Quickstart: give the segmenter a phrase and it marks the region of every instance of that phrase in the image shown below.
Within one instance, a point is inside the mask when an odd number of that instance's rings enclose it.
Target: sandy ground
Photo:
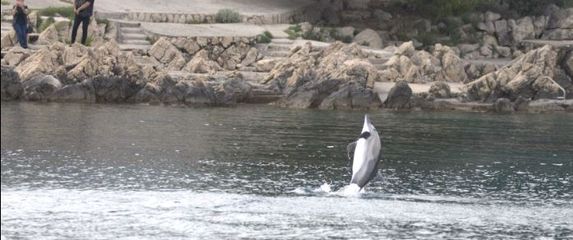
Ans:
[[[181,13],[193,13],[212,14],[221,9],[228,8],[233,9],[242,14],[251,15],[259,15],[279,13],[285,12],[300,8],[313,2],[313,0],[120,0],[97,0],[95,6],[97,11],[108,12],[158,12]]]
[[[289,25],[285,24],[269,25],[258,25],[238,23],[234,24],[183,24],[161,23],[155,23],[143,22],[141,25],[143,29],[149,32],[165,36],[185,36],[189,37],[202,36],[206,36],[210,37],[215,36],[226,36],[249,37],[255,36],[268,30],[276,37],[281,37],[279,35],[285,35],[284,30],[288,28]]]

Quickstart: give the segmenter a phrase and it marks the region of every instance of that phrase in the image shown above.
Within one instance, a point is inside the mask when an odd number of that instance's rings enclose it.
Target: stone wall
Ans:
[[[166,68],[171,71],[187,71],[193,73],[210,73],[225,70],[233,70],[245,66],[249,66],[263,57],[254,46],[256,42],[254,37],[228,37],[159,37],[148,52],[148,56],[143,56],[152,62],[155,68]],[[157,35],[152,38],[157,38]]]
[[[97,12],[96,15],[99,18],[110,18],[127,20],[132,21],[146,22],[169,23],[191,24],[206,23],[215,23],[215,14],[189,13],[172,13],[150,12],[139,12],[117,13],[111,13]],[[312,17],[307,10],[313,8],[312,5],[306,6],[302,8],[287,12],[274,14],[256,15],[241,15],[241,22],[256,24],[285,24],[302,21],[306,21]]]

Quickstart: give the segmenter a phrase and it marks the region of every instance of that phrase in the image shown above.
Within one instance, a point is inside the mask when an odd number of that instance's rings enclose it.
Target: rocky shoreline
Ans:
[[[219,57],[222,68],[217,61],[210,60],[208,52],[196,54],[187,62],[185,58],[176,54],[176,48],[170,50],[164,46],[172,46],[161,40],[155,44],[163,50],[150,50],[150,55],[158,58],[164,67],[146,68],[136,63],[132,52],[121,52],[113,40],[97,47],[71,46],[57,42],[28,55],[25,50],[12,50],[2,59],[1,88],[2,101],[78,102],[87,103],[119,103],[182,104],[192,106],[232,106],[243,103],[272,104],[292,108],[306,108],[340,110],[358,109],[365,110],[381,109],[443,111],[488,111],[501,112],[524,111],[534,112],[573,111],[573,56],[572,49],[546,46],[531,51],[517,58],[509,65],[486,74],[474,80],[467,78],[466,67],[448,47],[437,44],[433,52],[417,51],[410,42],[394,49],[394,54],[385,64],[386,70],[379,71],[366,59],[367,55],[357,44],[345,44],[338,42],[321,49],[315,48],[309,43],[292,48],[288,57],[271,65],[269,73],[261,80],[248,79],[238,71],[215,71],[243,62],[251,50],[247,47],[230,63]],[[428,92],[413,92],[409,84],[424,82],[431,85]],[[383,94],[374,87],[381,82],[396,82],[387,94]],[[466,83],[459,93],[451,91],[450,83]],[[190,69],[203,69],[200,71],[168,71],[174,68],[181,69],[191,65]],[[252,64],[257,61],[257,54],[252,54]]]

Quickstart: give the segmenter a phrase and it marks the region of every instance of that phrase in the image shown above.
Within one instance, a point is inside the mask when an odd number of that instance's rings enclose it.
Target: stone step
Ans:
[[[272,52],[267,52],[266,56],[273,58],[284,57],[282,58],[287,57],[289,56],[289,52],[285,51],[270,51]]]
[[[123,40],[122,42],[123,44],[136,45],[149,45],[149,46],[151,45],[149,41],[145,40]]]
[[[269,43],[268,46],[267,50],[270,51],[290,51],[291,47],[290,45],[281,44],[277,44]]]
[[[122,33],[121,35],[123,40],[147,40],[147,36],[145,34],[127,33]]]
[[[294,43],[294,41],[289,39],[277,38],[273,38],[271,41],[271,43],[278,44],[289,44],[289,45]]]
[[[139,27],[121,27],[120,30],[120,32],[125,33],[142,34],[143,34],[143,29]]]
[[[140,28],[141,24],[142,23],[136,22],[121,21],[117,21],[121,29],[122,28]]]
[[[375,64],[382,64],[386,63],[389,59],[385,58],[370,58],[368,59],[370,63]]]
[[[119,44],[119,46],[120,50],[125,51],[140,50],[147,51],[152,46],[150,45],[146,45],[128,44]]]

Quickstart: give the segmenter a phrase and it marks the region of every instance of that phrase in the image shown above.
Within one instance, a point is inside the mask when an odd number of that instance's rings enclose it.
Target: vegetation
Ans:
[[[231,9],[222,9],[218,11],[215,16],[215,21],[218,23],[236,23],[241,22],[241,17],[239,13],[238,12]]]
[[[10,5],[10,1],[6,0],[1,0],[1,5]]]
[[[257,43],[270,43],[273,37],[273,35],[268,31],[266,31],[261,34],[258,35],[256,39]]]
[[[42,16],[53,17],[60,16],[65,17],[71,19],[73,19],[75,15],[73,8],[74,7],[46,7],[48,8],[41,9],[38,11],[38,15]]]
[[[38,18],[37,25],[37,32],[40,33],[44,31],[46,29],[51,25],[55,23],[55,19],[52,17],[50,17],[46,19],[45,20],[41,18]]]
[[[555,4],[561,7],[573,7],[573,0],[393,0],[389,6],[388,12],[406,12],[418,14],[423,17],[436,20],[452,16],[462,16],[476,10],[485,11],[490,10],[508,15],[538,15],[542,13],[545,7],[550,4]]]
[[[288,38],[291,40],[293,40],[301,36],[302,32],[302,28],[301,28],[300,24],[295,24],[297,25],[291,26],[284,32],[288,34]]]

